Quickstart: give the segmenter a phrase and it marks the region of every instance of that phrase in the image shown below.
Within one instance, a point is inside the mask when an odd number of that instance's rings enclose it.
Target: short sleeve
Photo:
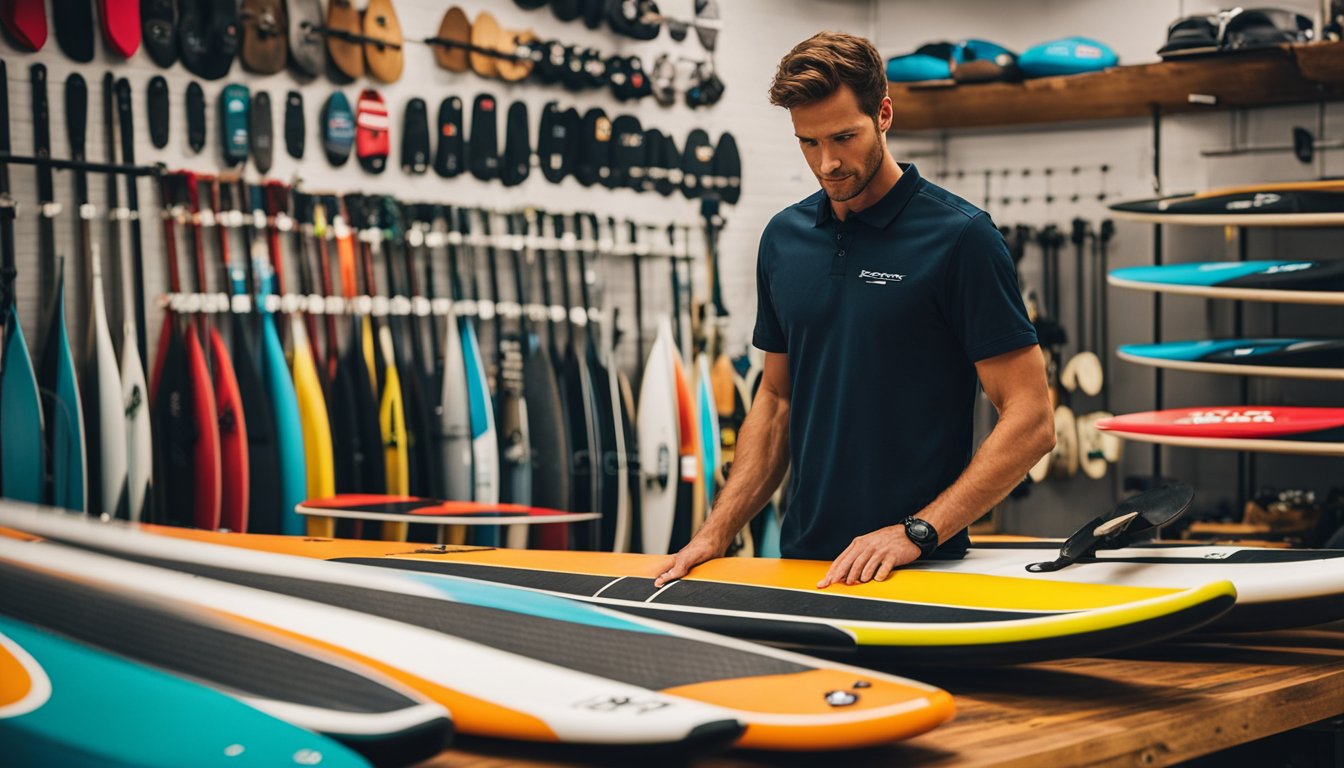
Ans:
[[[782,353],[787,352],[787,345],[770,289],[768,262],[768,228],[762,236],[758,252],[756,281],[757,285],[757,316],[752,342],[755,347],[765,352]]]
[[[953,254],[948,269],[944,311],[968,359],[973,363],[1038,343],[1036,332],[1028,317],[1021,295],[1015,266],[1004,239],[987,214],[980,213],[968,223]]]

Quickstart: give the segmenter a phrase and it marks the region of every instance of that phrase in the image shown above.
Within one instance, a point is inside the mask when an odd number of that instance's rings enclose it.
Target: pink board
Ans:
[[[1096,424],[1100,430],[1142,434],[1197,438],[1271,439],[1294,438],[1344,442],[1344,408],[1325,408],[1262,406],[1235,406],[1227,407],[1189,408],[1129,414],[1102,420]]]

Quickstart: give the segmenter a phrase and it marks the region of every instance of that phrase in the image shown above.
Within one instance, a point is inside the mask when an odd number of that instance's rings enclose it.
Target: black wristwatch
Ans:
[[[904,526],[907,536],[920,550],[920,559],[926,558],[938,548],[939,538],[937,531],[929,522],[913,516],[909,516],[900,521]]]

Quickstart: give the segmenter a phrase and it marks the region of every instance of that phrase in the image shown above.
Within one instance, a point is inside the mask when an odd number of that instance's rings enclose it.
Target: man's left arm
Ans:
[[[1015,489],[1033,465],[1054,447],[1055,437],[1043,356],[1039,347],[1034,344],[976,362],[976,369],[983,388],[999,413],[998,422],[957,480],[915,516],[929,523],[939,532],[940,544],[975,521]],[[908,538],[903,524],[895,524],[856,538],[833,562],[818,588],[834,583],[856,584],[873,580],[885,580],[893,569],[917,560],[921,550]]]

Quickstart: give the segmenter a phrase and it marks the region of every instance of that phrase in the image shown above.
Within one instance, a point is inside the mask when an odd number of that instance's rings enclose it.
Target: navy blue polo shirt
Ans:
[[[841,222],[834,215],[823,190],[775,215],[761,236],[758,259],[758,313],[752,344],[767,352],[786,353],[792,390],[789,428],[792,471],[780,546],[785,557],[833,560],[854,539],[917,513],[957,479],[972,457],[974,403],[978,386],[975,362],[1038,343],[1022,301],[1013,262],[1001,235],[986,212],[921,177],[914,166],[902,164],[903,176],[881,200]],[[964,531],[943,543],[947,549],[964,549],[970,542]]]

